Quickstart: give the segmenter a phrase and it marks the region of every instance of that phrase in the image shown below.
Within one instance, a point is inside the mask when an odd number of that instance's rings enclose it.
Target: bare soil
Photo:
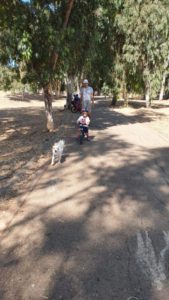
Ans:
[[[44,160],[50,157],[52,144],[58,139],[58,131],[64,118],[64,114],[63,110],[65,102],[65,99],[55,100],[53,104],[54,112],[54,119],[56,130],[55,134],[47,132],[45,124],[45,116],[43,99],[42,95],[25,94],[24,99],[22,94],[11,95],[10,93],[0,92],[0,124],[1,128],[0,137],[0,141],[1,145],[0,150],[0,166],[1,172],[0,176],[1,184],[0,196],[1,200],[0,205],[0,209],[8,209],[8,202],[16,200],[17,197],[25,192],[31,176],[35,173],[44,162]],[[152,108],[148,109],[145,108],[145,102],[138,100],[130,100],[128,109],[123,107],[123,102],[119,101],[115,110],[117,112],[122,112],[127,116],[133,116],[134,120],[139,122],[143,119],[147,119],[150,126],[165,138],[169,140],[169,100],[161,101],[154,101]],[[109,106],[111,100],[107,99],[106,106]],[[105,99],[100,98],[98,98],[99,103]]]
[[[9,201],[13,201],[20,195],[26,192],[27,183],[31,180],[30,178],[41,165],[45,158],[50,154],[52,145],[55,140],[57,140],[57,133],[62,121],[64,104],[65,100],[61,99],[53,102],[54,112],[54,120],[56,129],[56,133],[48,133],[45,127],[45,115],[43,99],[43,95],[25,95],[24,100],[20,94],[14,96],[9,93],[0,92],[0,129],[1,127],[0,136],[0,171],[1,169],[0,178],[1,183],[0,196],[0,209],[8,209]]]

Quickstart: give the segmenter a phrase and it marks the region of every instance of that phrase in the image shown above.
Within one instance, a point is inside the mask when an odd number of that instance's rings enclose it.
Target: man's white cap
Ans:
[[[88,84],[89,83],[87,79],[83,80],[84,85],[85,84]]]

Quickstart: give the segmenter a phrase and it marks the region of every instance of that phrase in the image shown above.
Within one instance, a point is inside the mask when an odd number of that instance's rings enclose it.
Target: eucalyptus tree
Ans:
[[[1,63],[6,64],[11,60],[15,62],[15,68],[19,70],[20,76],[23,82],[36,82],[41,87],[43,87],[47,121],[47,126],[48,130],[53,130],[52,101],[50,91],[50,83],[54,80],[64,71],[64,57],[66,54],[67,48],[64,42],[65,35],[67,34],[70,15],[73,8],[74,0],[61,1],[37,0],[31,0],[27,2],[24,2],[20,0],[15,0],[11,1],[3,1],[0,7],[0,27],[1,31],[0,38],[0,57]]]
[[[0,14],[2,17],[0,23],[1,32],[0,41],[0,59],[2,63],[7,64],[11,58],[15,63],[15,67],[19,72],[22,82],[36,83],[39,87],[43,87],[47,119],[47,128],[53,131],[52,101],[50,91],[50,87],[55,80],[62,80],[66,74],[68,78],[80,77],[84,74],[90,73],[93,59],[95,55],[95,45],[97,28],[97,11],[101,1],[99,0],[88,1],[82,0],[60,0],[56,1],[48,0],[34,0],[26,1],[16,0],[10,1],[6,0],[0,8]],[[92,71],[97,73],[97,67]]]
[[[72,90],[76,87],[74,85],[79,86],[80,82],[83,77],[88,75],[86,71],[89,71],[92,59],[94,55],[95,36],[97,29],[96,30],[97,22],[97,9],[99,5],[99,0],[91,1],[86,1],[80,0],[82,1],[75,1],[71,16],[69,23],[69,30],[65,37],[67,47],[67,51],[66,55],[64,59],[64,65],[66,68],[67,79],[69,84],[69,94],[71,97]]]
[[[162,78],[161,82],[161,86],[159,96],[159,100],[163,100],[165,87],[167,75],[169,74],[169,69],[168,71],[169,63],[169,54],[164,65],[163,70]]]
[[[162,72],[162,70],[169,52],[169,29],[168,25],[169,19],[169,5],[167,1],[159,0],[128,0],[123,2],[123,8],[120,14],[116,18],[118,29],[125,37],[125,41],[123,47],[123,57],[124,63],[133,75],[133,76],[137,73],[138,69],[142,75],[145,91],[146,104],[148,107],[151,103],[151,98],[152,89],[155,88],[155,84],[159,82],[159,77]]]
[[[117,57],[120,52],[120,43],[121,35],[116,32],[115,17],[119,8],[118,1],[114,1],[110,0],[106,1],[101,0],[98,4],[97,10],[95,12],[95,29],[93,33],[92,41],[91,46],[88,52],[88,55],[86,63],[83,67],[83,71],[92,81],[95,88],[100,92],[102,88],[107,86],[110,91],[111,89],[114,94],[117,89],[117,77],[115,71],[117,61]]]

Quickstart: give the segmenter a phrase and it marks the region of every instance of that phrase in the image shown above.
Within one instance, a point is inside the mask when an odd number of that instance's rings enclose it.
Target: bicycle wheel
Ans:
[[[80,144],[83,144],[84,134],[84,133],[85,132],[81,131],[80,139],[79,140]]]

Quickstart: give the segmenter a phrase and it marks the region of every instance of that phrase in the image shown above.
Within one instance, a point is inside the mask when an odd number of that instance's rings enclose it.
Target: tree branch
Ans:
[[[69,19],[70,17],[73,6],[75,0],[68,0],[67,7],[67,8],[64,21],[62,31],[66,29],[68,24]],[[53,66],[53,70],[55,69],[57,61],[58,61],[58,57],[59,57],[58,53],[54,52],[52,56]]]
[[[66,29],[70,16],[73,6],[74,2],[74,0],[68,0],[67,8],[65,18],[63,25],[63,29]]]

